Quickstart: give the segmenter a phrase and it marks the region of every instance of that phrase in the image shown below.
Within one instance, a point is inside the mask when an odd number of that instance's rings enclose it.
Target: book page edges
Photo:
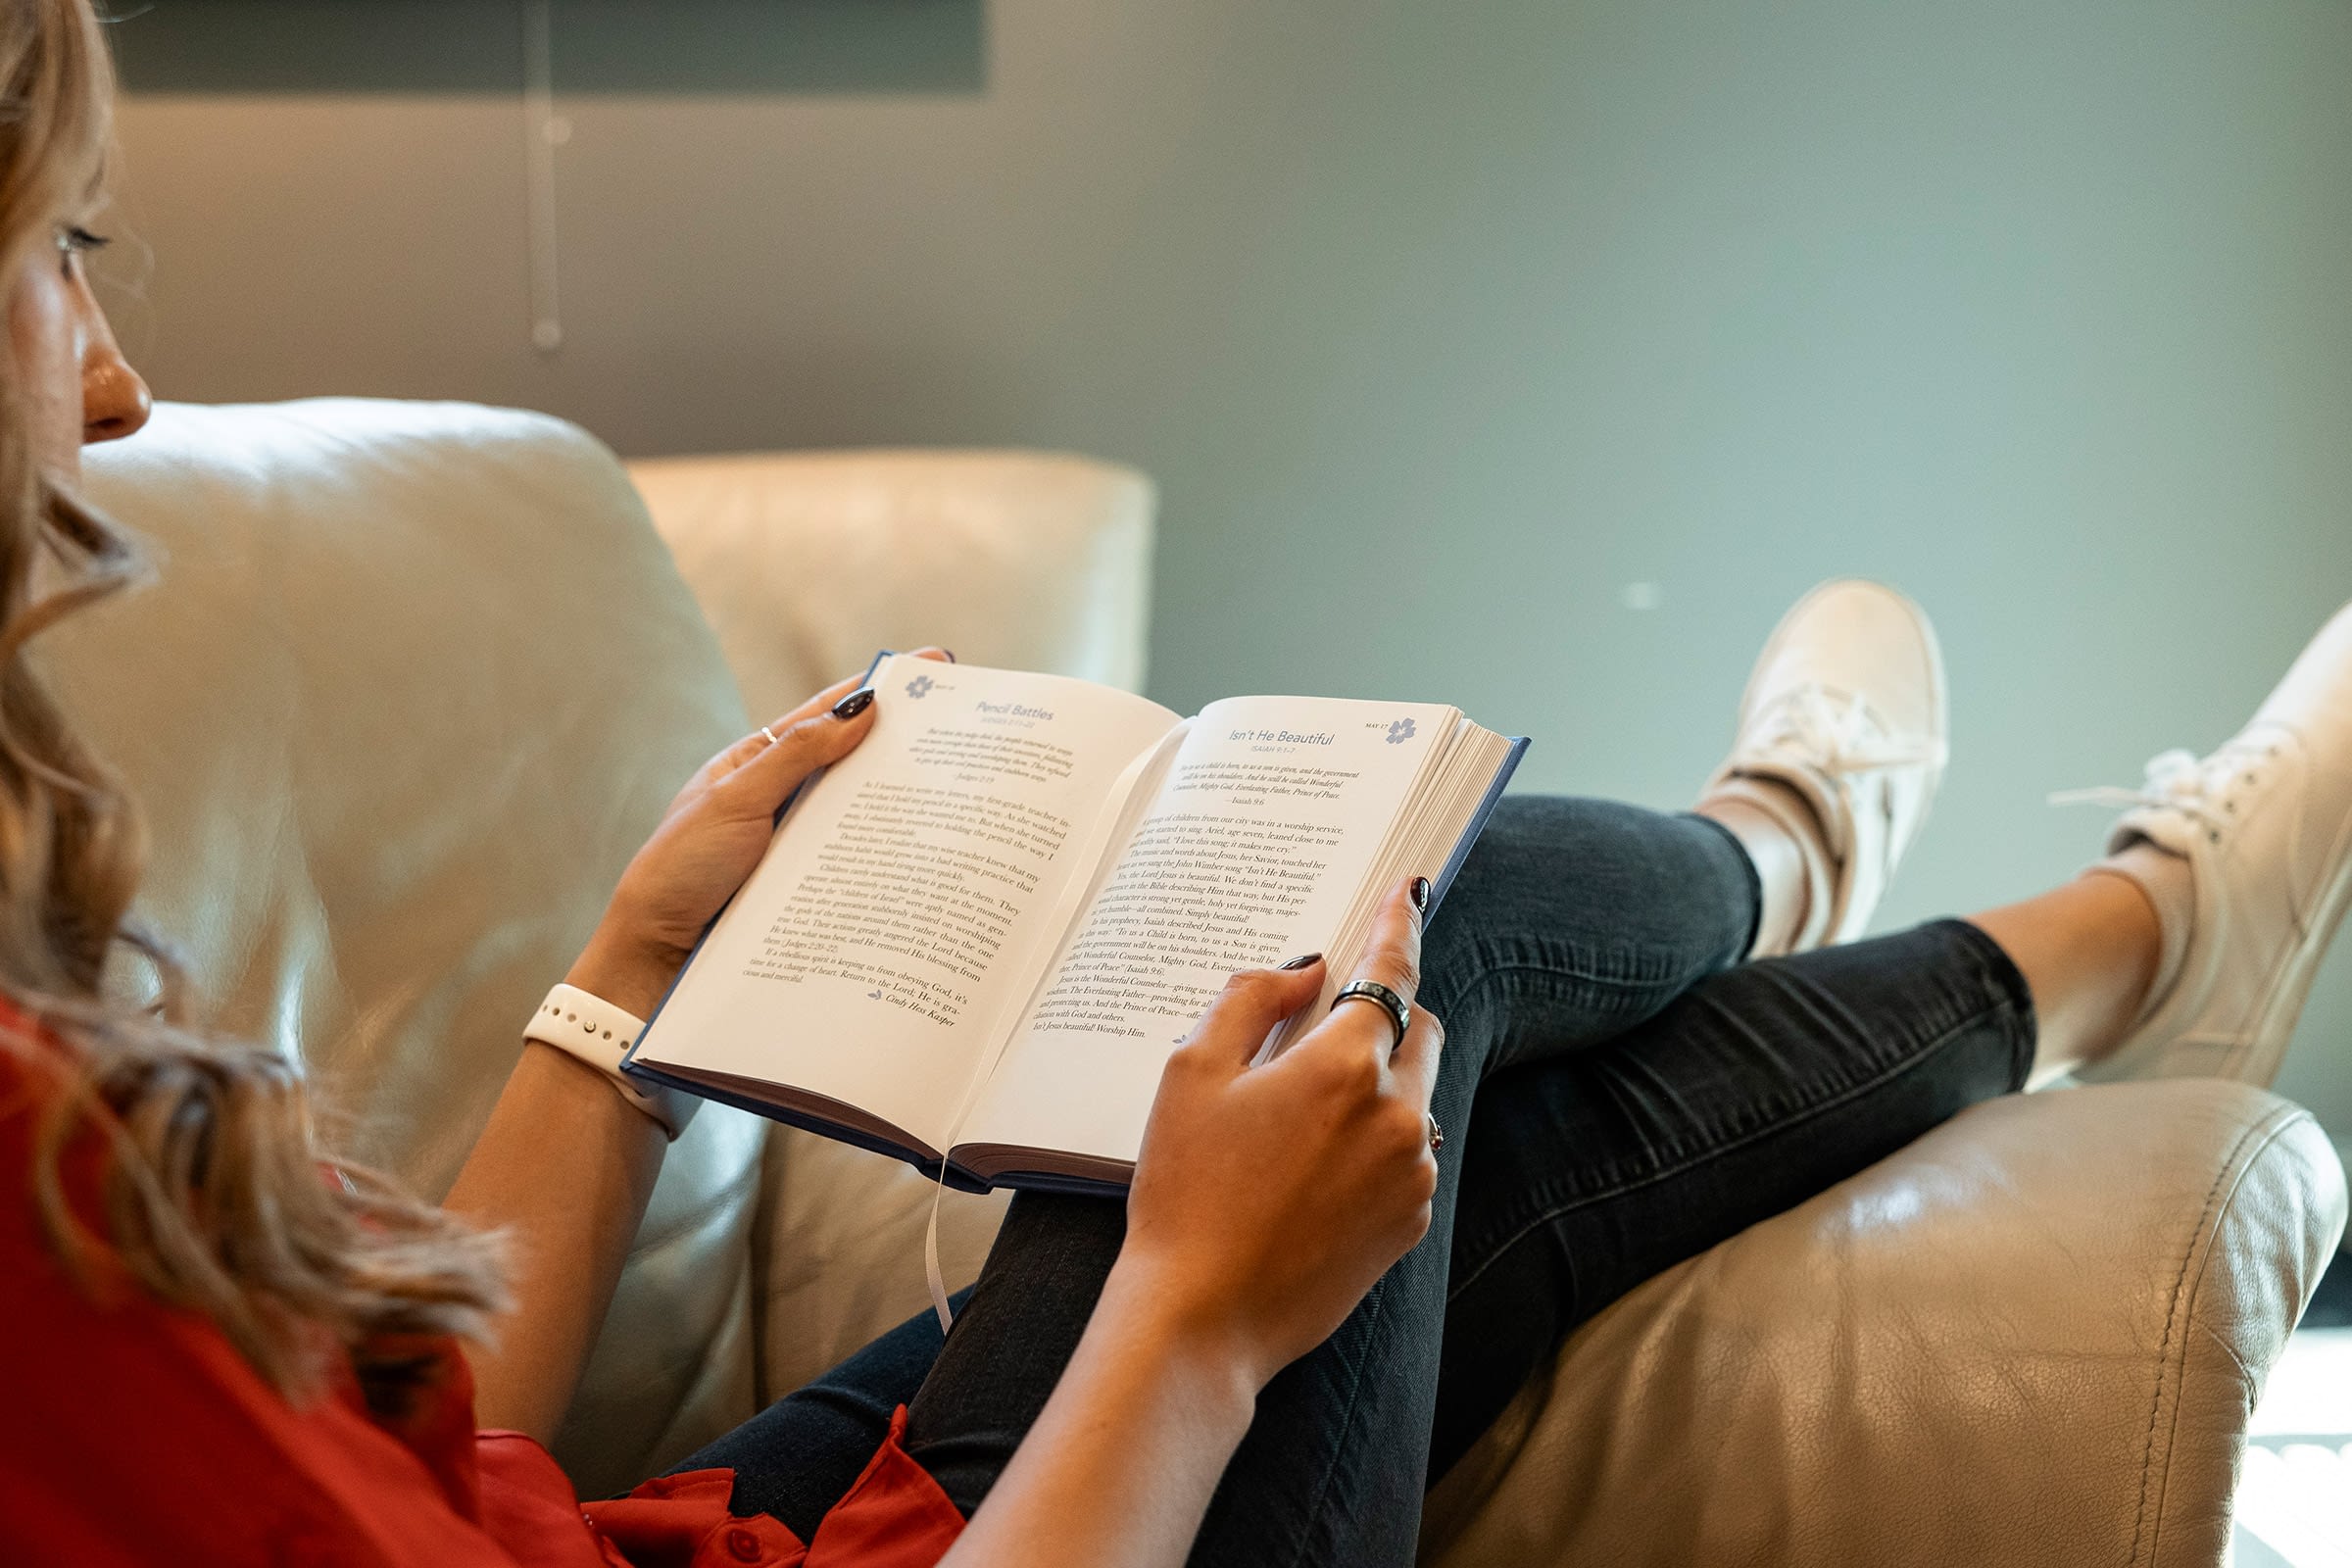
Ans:
[[[1526,736],[1505,736],[1506,751],[1486,793],[1472,814],[1442,870],[1433,880],[1430,903],[1425,919],[1435,914],[1499,802],[1531,744]]]
[[[964,1170],[989,1187],[1091,1195],[1120,1195],[1132,1184],[1134,1162],[1106,1157],[994,1144],[956,1145],[952,1167]]]

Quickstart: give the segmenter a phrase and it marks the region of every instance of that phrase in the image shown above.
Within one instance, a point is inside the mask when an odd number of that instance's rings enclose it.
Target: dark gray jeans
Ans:
[[[1574,1327],[1642,1280],[1867,1167],[1972,1102],[2019,1088],[2031,1063],[2034,1027],[2027,986],[1995,943],[1958,921],[1788,959],[1734,966],[1750,942],[1759,907],[1755,872],[1736,841],[1712,822],[1580,799],[1513,798],[1503,803],[1428,930],[1422,999],[1448,1030],[1433,1110],[1447,1133],[1430,1235],[1377,1284],[1334,1336],[1271,1382],[1208,1512],[1191,1559],[1197,1564],[1409,1565],[1425,1483],[1460,1456]],[[680,1468],[733,1467],[738,1512],[767,1511],[807,1539],[879,1446],[896,1405],[910,1405],[908,1449],[967,1513],[979,1505],[1066,1365],[1123,1236],[1123,1204],[1116,1200],[1021,1194],[946,1341],[925,1312],[687,1460]]]

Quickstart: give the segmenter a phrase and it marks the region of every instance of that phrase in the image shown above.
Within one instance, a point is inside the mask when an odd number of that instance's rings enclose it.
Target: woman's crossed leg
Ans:
[[[1765,920],[1754,864],[1720,825],[1588,802],[1521,801],[1498,815],[1429,936],[1423,999],[1449,1026],[1431,1106],[1448,1132],[1429,1236],[1387,1273],[1329,1339],[1272,1379],[1209,1506],[1191,1557],[1200,1563],[1408,1563],[1424,1483],[1472,1442],[1573,1327],[1638,1282],[1865,1168],[1966,1106],[2064,1069],[2173,1070],[2175,1038],[2198,1039],[2200,1054],[2275,1068],[2282,988],[2308,983],[2307,954],[2333,922],[2240,919],[2191,928],[2224,874],[2239,904],[2309,900],[2303,881],[2341,881],[2341,832],[2333,866],[2281,865],[2279,852],[2192,859],[2175,817],[2204,822],[2205,807],[2171,791],[2125,818],[2111,862],[2047,894],[1966,922],[1938,922],[1888,938],[1730,968]],[[976,1506],[1052,1392],[1123,1241],[1123,1210],[1116,1200],[1022,1195],[943,1349],[927,1319],[908,1324],[692,1461],[737,1468],[737,1502],[811,1528],[847,1482],[813,1461],[829,1450],[861,1463],[898,1402],[911,1402],[909,1449],[967,1512]],[[2313,649],[2335,678],[2317,695],[2339,709],[2352,700],[2352,628],[2331,628]],[[2260,791],[2218,762],[2212,771],[2239,820],[2264,818]],[[2268,990],[2215,983],[2216,971],[2273,976]],[[2327,768],[2277,771],[2307,794]],[[2269,817],[2312,805],[2270,802]]]

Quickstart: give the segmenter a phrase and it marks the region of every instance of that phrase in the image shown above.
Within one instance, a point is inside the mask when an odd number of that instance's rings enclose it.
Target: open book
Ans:
[[[1525,748],[1442,706],[1279,697],[1227,699],[1189,720],[1132,694],[1073,679],[888,656],[874,666],[878,717],[860,747],[799,791],[759,867],[713,924],[627,1058],[628,1072],[910,1160],[958,1187],[1119,1188],[1129,1180],[1162,1066],[1231,972],[1320,950],[1331,957],[1326,996],[1291,1026],[1319,1017],[1353,969],[1380,899],[1403,877],[1428,875],[1442,895]]]

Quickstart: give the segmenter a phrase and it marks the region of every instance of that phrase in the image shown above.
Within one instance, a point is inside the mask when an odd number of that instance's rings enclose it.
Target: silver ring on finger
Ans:
[[[760,728],[760,732],[770,746],[780,744],[779,738],[768,725],[762,724]]]
[[[1434,1113],[1425,1112],[1428,1147],[1433,1155],[1444,1148],[1446,1140],[1442,1129]]]
[[[1333,1003],[1334,1010],[1341,1004],[1354,999],[1375,1004],[1387,1014],[1395,1030],[1391,1051],[1400,1048],[1409,1030],[1411,1019],[1410,1005],[1396,991],[1376,981],[1359,979],[1348,983],[1340,990]]]

